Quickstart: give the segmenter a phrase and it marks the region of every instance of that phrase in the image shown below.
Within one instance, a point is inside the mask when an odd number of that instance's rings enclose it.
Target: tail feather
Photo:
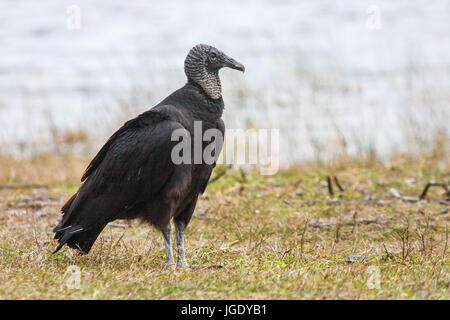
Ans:
[[[77,193],[72,196],[64,205],[61,210],[63,214],[63,218],[53,230],[55,234],[54,238],[58,240],[59,243],[54,252],[58,252],[65,244],[74,249],[78,249],[84,253],[88,253],[101,232],[114,215],[115,211],[115,202],[111,200],[114,198],[110,194],[94,197],[88,197],[92,193],[88,193],[89,189],[84,190],[83,187],[89,187],[88,182],[85,182]],[[107,215],[103,214],[106,212],[110,214]]]
[[[103,229],[105,225],[102,226],[86,230],[81,227],[77,226],[72,227],[68,229],[64,228],[66,230],[59,231],[55,234],[55,238],[58,239],[59,244],[58,245],[53,253],[57,253],[65,244],[74,249],[77,249],[86,254],[89,252],[92,246]]]
[[[76,228],[76,230],[71,230],[74,228],[71,226],[69,227],[63,228],[56,232],[55,237],[55,238],[59,240],[59,244],[53,253],[57,253],[72,237],[78,233],[82,232],[84,230],[81,228]]]

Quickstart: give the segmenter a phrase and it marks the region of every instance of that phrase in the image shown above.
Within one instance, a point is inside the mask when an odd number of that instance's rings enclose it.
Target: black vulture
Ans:
[[[203,133],[209,129],[215,129],[223,135],[225,128],[221,118],[224,107],[219,76],[219,70],[225,66],[245,72],[244,66],[212,46],[200,44],[192,48],[185,59],[184,66],[187,82],[184,86],[174,92],[153,108],[128,121],[112,135],[89,164],[81,179],[82,183],[78,190],[61,208],[63,218],[53,230],[59,243],[54,253],[60,250],[64,244],[87,254],[104,227],[113,220],[140,218],[154,226],[163,233],[168,264],[174,268],[171,238],[171,220],[175,224],[178,254],[176,267],[186,267],[184,243],[184,231],[193,214],[199,195],[205,191],[221,147],[218,142],[213,162],[194,161],[195,152],[191,153],[189,161],[176,164],[171,157],[172,150],[180,141],[172,141],[172,133],[178,129],[184,130],[191,138],[191,147],[194,143],[194,126],[199,122]],[[203,151],[209,143],[203,141],[201,145]]]

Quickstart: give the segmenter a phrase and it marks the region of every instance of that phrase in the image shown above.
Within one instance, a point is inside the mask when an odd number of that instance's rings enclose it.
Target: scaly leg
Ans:
[[[169,223],[163,231],[162,231],[164,239],[164,243],[166,252],[166,259],[168,267],[173,269],[175,267],[175,263],[174,261],[172,248],[171,231],[171,226],[170,221]]]
[[[177,268],[187,268],[188,266],[185,256],[184,237],[184,231],[186,227],[186,225],[183,221],[175,220],[176,234],[176,238],[178,254],[177,257]]]

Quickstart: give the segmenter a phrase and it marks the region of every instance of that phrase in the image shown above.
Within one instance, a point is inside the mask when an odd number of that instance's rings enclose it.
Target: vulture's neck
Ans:
[[[188,79],[195,83],[199,85],[210,98],[214,100],[221,98],[222,94],[221,84],[219,76],[218,71],[214,72],[207,71],[204,67],[191,72],[188,76]]]
[[[197,93],[200,100],[200,103],[194,107],[192,111],[196,114],[201,118],[207,117],[209,121],[210,120],[216,121],[221,118],[223,111],[224,107],[224,103],[221,94],[218,98],[214,99],[211,96],[201,85],[189,78],[188,77],[188,82],[186,86]]]

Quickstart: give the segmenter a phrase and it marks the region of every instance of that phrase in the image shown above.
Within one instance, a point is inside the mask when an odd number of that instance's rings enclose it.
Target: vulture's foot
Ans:
[[[171,262],[168,261],[166,264],[166,268],[169,270],[174,270],[176,269],[176,265],[173,261]]]
[[[179,269],[186,269],[190,267],[185,260],[183,261],[179,259],[177,261],[176,268]]]

